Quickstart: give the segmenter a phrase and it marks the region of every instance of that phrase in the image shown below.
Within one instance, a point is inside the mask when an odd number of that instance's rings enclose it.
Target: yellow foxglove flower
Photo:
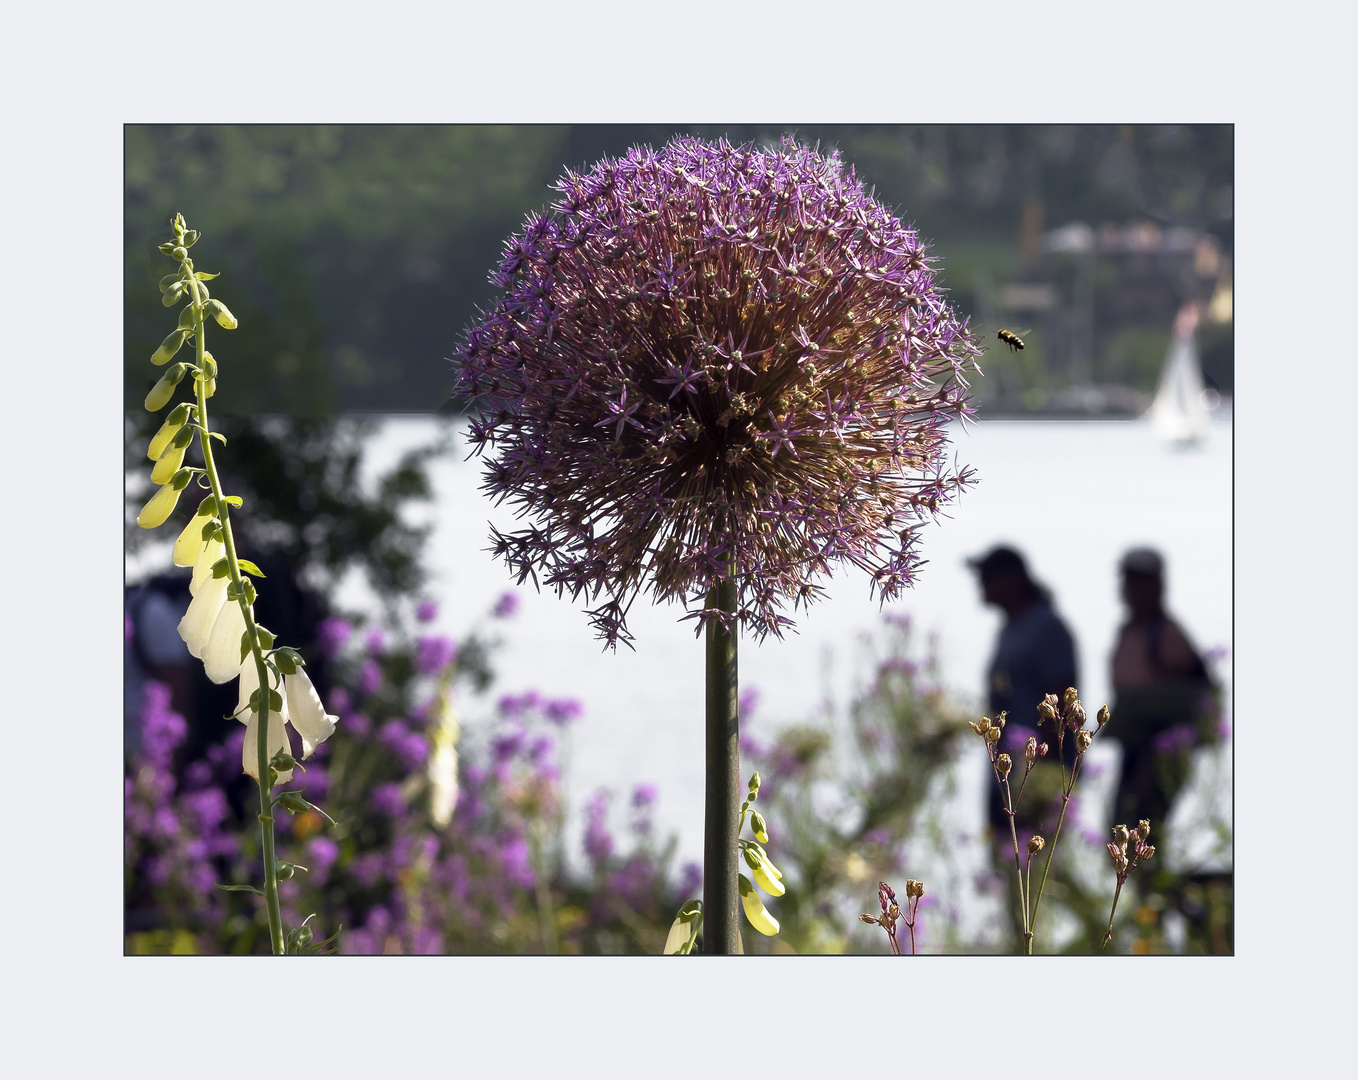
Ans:
[[[304,670],[299,669],[296,673],[284,675],[284,696],[290,721],[303,740],[303,758],[310,757],[316,746],[328,739],[334,731],[338,716],[326,713],[314,686]]]
[[[749,879],[741,873],[738,877],[738,887],[742,904],[746,917],[754,928],[766,936],[776,935],[779,930],[779,923],[768,913]]]
[[[222,552],[217,553],[208,565],[209,572],[212,564],[224,554],[224,547],[218,538],[204,543],[202,536],[202,530],[212,516],[215,509],[214,500],[210,498],[204,501],[176,540],[172,552],[172,563],[178,566],[196,566],[200,555],[213,544],[223,548]],[[191,595],[196,595],[196,589],[191,586]]]
[[[181,447],[172,446],[161,454],[154,467],[151,474],[151,479],[154,484],[166,484],[180,468],[188,445]]]
[[[741,849],[745,860],[754,875],[754,879],[763,890],[773,896],[782,896],[785,892],[785,888],[774,874],[778,873],[774,866],[760,850],[746,845]]]
[[[164,450],[188,421],[190,414],[190,407],[185,403],[172,410],[161,427],[153,437],[148,446],[147,456],[151,461],[158,461]]]
[[[212,579],[213,566],[226,555],[224,544],[218,536],[202,544],[195,557],[193,573],[190,584],[190,595],[196,597],[203,584]]]
[[[246,730],[242,750],[242,764],[244,772],[258,781],[258,752],[257,743],[259,724],[259,712],[251,711],[246,722]],[[270,760],[281,750],[292,753],[286,732],[285,716],[270,710],[268,726],[268,756]],[[278,771],[278,783],[285,783],[293,777],[293,769]]]
[[[214,683],[223,684],[237,677],[241,669],[241,638],[246,628],[244,616],[239,602],[235,600],[226,600],[221,607],[201,656],[208,676]],[[230,582],[225,577],[214,581]]]
[[[136,519],[138,525],[143,528],[154,528],[164,523],[176,507],[179,496],[186,483],[175,489],[174,482],[170,481],[162,485],[150,499]]]
[[[681,915],[673,923],[669,931],[662,953],[664,955],[674,955],[679,953],[688,943],[695,933],[695,923],[693,919],[685,920]]]
[[[209,574],[193,596],[186,614],[178,625],[178,632],[186,644],[191,655],[200,660],[209,641],[213,628],[226,601],[226,592],[229,582],[228,578],[212,578]],[[240,668],[238,656],[236,667]]]

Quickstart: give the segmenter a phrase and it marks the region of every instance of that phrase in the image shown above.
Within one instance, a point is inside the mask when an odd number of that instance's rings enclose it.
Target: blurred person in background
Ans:
[[[1047,694],[1063,695],[1068,687],[1079,687],[1076,645],[1068,627],[1053,608],[1051,592],[1032,578],[1022,554],[1010,546],[1000,545],[967,563],[977,572],[984,603],[1001,609],[1004,619],[988,669],[987,700],[990,717],[1006,711],[1007,723],[1000,749],[1012,756],[1017,766],[1014,776],[1022,776],[1023,748],[1029,734],[1049,744],[1049,755],[1034,766],[1015,818],[1020,833],[1040,832],[1054,804],[1059,807],[1061,777],[1054,728],[1040,719],[1036,708]],[[1010,835],[999,787],[993,780],[989,783],[988,822],[1002,842]],[[1064,756],[1068,765],[1073,761],[1074,749],[1070,739],[1065,739]],[[1007,858],[1007,847],[1002,843],[991,846]]]
[[[1147,546],[1129,549],[1120,561],[1121,594],[1129,615],[1120,629],[1110,665],[1115,700],[1107,736],[1120,742],[1124,756],[1113,808],[1114,823],[1133,823],[1145,817],[1155,830],[1164,827],[1174,800],[1190,776],[1192,747],[1215,740],[1217,714],[1215,688],[1203,660],[1180,625],[1168,615],[1164,607],[1165,575],[1162,555]]]

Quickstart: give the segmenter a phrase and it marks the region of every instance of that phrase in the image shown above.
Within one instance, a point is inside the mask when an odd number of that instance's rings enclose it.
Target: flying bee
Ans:
[[[1025,346],[1023,341],[1019,335],[1006,329],[999,329],[997,337],[1009,347],[1010,351],[1016,351],[1024,349]]]

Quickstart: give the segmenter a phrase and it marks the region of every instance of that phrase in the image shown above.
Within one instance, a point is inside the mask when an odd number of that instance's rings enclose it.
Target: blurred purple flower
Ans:
[[[416,616],[418,621],[426,623],[434,621],[437,617],[438,613],[438,606],[434,601],[426,599],[418,604],[416,611]]]
[[[309,871],[313,882],[317,884],[324,884],[328,878],[331,867],[338,858],[339,850],[334,841],[323,835],[315,835],[306,844]]]
[[[398,817],[406,806],[398,783],[391,782],[378,785],[372,790],[369,799],[369,804],[377,813],[392,817]]]
[[[125,647],[130,646],[135,634],[135,628],[131,615],[125,614]]]
[[[519,695],[507,694],[502,696],[497,703],[498,710],[507,718],[516,719],[531,709],[538,707],[542,699],[536,690],[530,690]]]
[[[550,760],[550,756],[555,748],[555,742],[550,735],[542,734],[533,738],[528,747],[527,753],[528,759],[533,765],[539,765]]]
[[[379,852],[369,852],[355,858],[351,866],[351,870],[356,880],[365,887],[371,887],[378,883],[385,875],[384,859]]]
[[[526,734],[521,728],[513,728],[491,740],[491,748],[493,760],[497,765],[505,762],[517,756],[522,750],[525,744]]]
[[[501,594],[492,611],[493,618],[506,619],[515,615],[519,606],[519,598],[515,593],[507,591]]]
[[[347,643],[353,631],[352,625],[347,621],[338,617],[330,617],[322,621],[318,629],[318,642],[320,650],[325,656],[331,659],[337,658]]]
[[[386,648],[386,640],[384,632],[379,628],[372,628],[365,634],[365,647],[369,654],[374,657],[382,655]]]
[[[163,769],[168,768],[175,750],[187,735],[187,724],[184,718],[170,709],[171,693],[169,686],[154,680],[148,680],[143,687],[142,709],[139,717],[143,750],[149,761]]]
[[[748,624],[759,638],[792,625],[779,609],[811,603],[832,561],[846,561],[871,573],[874,591],[889,601],[914,579],[916,524],[939,511],[971,477],[946,473],[947,419],[968,413],[965,375],[979,352],[946,300],[925,247],[840,161],[787,140],[769,151],[680,137],[657,152],[643,147],[558,181],[559,200],[510,241],[495,282],[509,294],[461,344],[459,386],[479,411],[469,435],[475,451],[496,450],[484,473],[489,494],[513,501],[533,525],[515,534],[492,531],[495,552],[522,581],[537,575],[559,591],[607,597],[590,619],[609,647],[629,639],[624,612],[639,592],[686,605],[700,626],[711,617]],[[710,584],[735,562],[739,616],[702,606]]]
[[[514,835],[501,847],[501,863],[508,879],[512,885],[522,888],[531,888],[535,880],[530,861],[528,844],[522,836]]]
[[[417,642],[417,668],[426,675],[436,675],[455,659],[457,650],[456,644],[451,638],[441,635],[420,637]]]
[[[631,799],[631,805],[637,809],[648,809],[654,805],[658,796],[658,790],[655,784],[643,783],[634,787]]]
[[[1191,725],[1184,724],[1173,727],[1157,735],[1153,744],[1156,752],[1163,754],[1169,754],[1192,748],[1195,742],[1195,731]]]
[[[584,833],[584,849],[596,871],[601,870],[606,865],[614,850],[614,841],[606,826],[606,820],[608,796],[606,790],[600,789],[591,796],[586,805],[586,827]]]
[[[750,686],[740,693],[738,704],[738,713],[741,720],[749,720],[757,708],[761,698],[761,691],[756,687]]]
[[[358,741],[363,741],[371,733],[372,723],[370,719],[365,713],[355,712],[345,718],[345,729],[351,737]]]
[[[563,726],[567,723],[580,717],[583,712],[583,706],[577,699],[571,698],[549,700],[546,705],[544,710],[548,720],[559,726]]]
[[[359,674],[358,683],[360,691],[365,695],[375,694],[382,684],[382,671],[376,661],[370,658],[363,665]]]
[[[698,896],[702,883],[702,867],[700,863],[695,861],[689,861],[682,866],[679,888],[681,895],[685,897]]]

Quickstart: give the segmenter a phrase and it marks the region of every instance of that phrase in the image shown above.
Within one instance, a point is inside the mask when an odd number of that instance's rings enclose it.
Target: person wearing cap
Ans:
[[[1038,706],[1047,694],[1063,695],[1068,687],[1079,687],[1076,646],[1068,627],[1053,608],[1050,591],[1033,579],[1022,555],[1011,546],[1001,545],[967,563],[977,572],[985,604],[998,607],[1005,615],[988,670],[987,701],[991,717],[1006,711],[1008,725],[1003,750],[1021,755],[1026,734],[1034,731],[1051,746],[1048,762],[1055,762],[1057,749],[1055,733],[1039,721]],[[1059,768],[1045,763],[1032,774],[1016,819],[1020,827],[1035,832],[1053,796],[1059,799]],[[1008,822],[997,785],[991,784],[987,816],[991,827],[1007,837]],[[1069,739],[1064,741],[1068,766],[1073,752]]]
[[[1120,629],[1110,665],[1115,698],[1107,736],[1122,743],[1123,761],[1114,803],[1114,821],[1150,820],[1155,828],[1165,823],[1174,799],[1188,779],[1193,745],[1215,739],[1215,689],[1204,662],[1181,626],[1164,609],[1164,561],[1158,552],[1145,546],[1127,550],[1119,564],[1122,597],[1129,614]]]

